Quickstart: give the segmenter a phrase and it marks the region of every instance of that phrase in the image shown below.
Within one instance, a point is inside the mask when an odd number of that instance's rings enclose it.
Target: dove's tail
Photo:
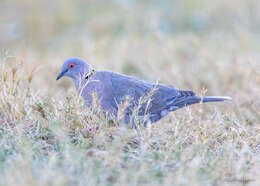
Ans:
[[[202,97],[196,96],[193,92],[189,91],[181,91],[181,95],[187,95],[182,97],[176,99],[176,98],[169,99],[167,100],[168,102],[165,108],[160,111],[161,112],[151,114],[150,116],[150,120],[153,122],[155,122],[157,121],[166,115],[170,112],[177,110],[183,107],[198,103],[213,102],[217,102],[231,100],[233,99],[231,97],[219,96],[208,96]]]
[[[186,106],[198,103],[213,102],[217,102],[231,100],[233,99],[231,97],[219,96],[209,96],[201,97],[197,96],[193,95],[195,96],[186,97],[182,99],[178,100],[174,101],[176,102],[171,106],[175,106],[173,107],[177,108],[172,110],[176,110]]]
[[[203,102],[216,102],[223,101],[232,100],[232,98],[231,97],[219,96],[207,96],[203,97],[202,103]],[[200,99],[201,101],[201,98]]]

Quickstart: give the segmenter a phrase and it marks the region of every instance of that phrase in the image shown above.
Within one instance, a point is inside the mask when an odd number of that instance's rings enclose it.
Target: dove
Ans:
[[[124,112],[124,122],[128,124],[133,113],[138,107],[137,115],[141,118],[147,118],[152,123],[156,122],[167,115],[171,112],[196,103],[215,102],[230,100],[232,99],[231,97],[221,96],[209,96],[201,97],[196,95],[193,91],[179,90],[173,86],[169,85],[154,83],[129,76],[109,71],[102,71],[96,70],[89,64],[82,59],[78,58],[68,58],[63,64],[61,73],[57,76],[56,81],[63,77],[67,77],[71,78],[78,92],[84,99],[88,107],[91,109],[93,101],[93,95],[95,94],[103,113],[116,117],[119,109],[119,105],[127,101],[127,107]]]

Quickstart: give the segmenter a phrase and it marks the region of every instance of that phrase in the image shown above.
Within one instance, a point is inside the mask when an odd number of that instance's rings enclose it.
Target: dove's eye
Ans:
[[[72,64],[71,62],[68,66],[69,69],[73,69],[76,65],[76,64],[72,62]]]

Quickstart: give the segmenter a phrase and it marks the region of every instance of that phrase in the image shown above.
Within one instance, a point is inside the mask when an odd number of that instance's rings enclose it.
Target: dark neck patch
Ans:
[[[85,75],[85,79],[87,80],[91,78],[90,77],[94,75],[95,71],[93,68],[90,72]]]

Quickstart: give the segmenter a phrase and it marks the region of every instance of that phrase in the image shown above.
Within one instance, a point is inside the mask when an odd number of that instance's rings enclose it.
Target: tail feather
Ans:
[[[217,96],[208,96],[201,98],[203,97],[196,96],[192,93],[194,92],[184,92],[183,90],[182,95],[183,93],[190,94],[186,97],[178,98],[172,99],[172,98],[168,100],[168,102],[167,107],[165,107],[161,110],[158,112],[152,113],[150,116],[150,121],[153,123],[159,120],[170,112],[174,111],[186,106],[202,102],[216,102],[221,101],[232,100],[232,98],[231,97]]]
[[[219,96],[206,96],[204,97],[203,98],[203,102],[216,102],[223,101],[232,100],[232,98],[231,97]]]
[[[202,98],[203,97],[195,96],[191,96],[189,97],[184,97],[178,100],[175,100],[174,103],[171,104],[169,108],[171,108],[173,106],[176,108],[171,111],[179,109],[186,106],[202,102],[204,103],[207,102],[215,102],[231,100],[233,99],[231,97],[217,96],[206,96]]]

